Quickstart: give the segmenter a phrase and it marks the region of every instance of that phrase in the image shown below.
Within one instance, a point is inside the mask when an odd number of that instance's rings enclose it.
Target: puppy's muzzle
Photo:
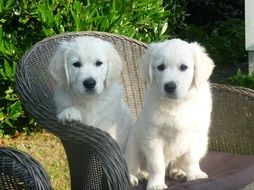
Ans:
[[[165,92],[171,94],[175,92],[176,90],[176,83],[174,82],[169,82],[165,84],[164,83],[164,88]]]
[[[95,88],[96,82],[93,78],[89,78],[83,81],[83,83],[84,87],[89,90],[93,90]]]

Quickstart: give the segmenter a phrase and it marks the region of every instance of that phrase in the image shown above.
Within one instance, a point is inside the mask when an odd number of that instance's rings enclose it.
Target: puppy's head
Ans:
[[[49,70],[51,74],[57,82],[58,84],[63,86],[69,89],[72,89],[75,93],[83,95],[99,94],[115,80],[117,80],[121,74],[122,64],[120,57],[115,49],[111,43],[102,40],[97,38],[91,37],[78,37],[68,41],[62,41],[59,46],[54,55],[49,65]]]
[[[150,85],[155,85],[159,91],[162,96],[170,98],[181,98],[185,96],[194,85],[197,89],[203,82],[207,81],[212,72],[214,65],[212,60],[208,56],[205,52],[203,47],[196,43],[190,43],[183,41],[179,39],[173,39],[164,42],[154,43],[149,46],[145,54],[143,55],[141,63],[141,69],[147,81]]]

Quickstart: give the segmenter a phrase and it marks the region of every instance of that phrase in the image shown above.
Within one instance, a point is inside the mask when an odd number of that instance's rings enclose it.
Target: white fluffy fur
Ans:
[[[109,133],[116,141],[123,152],[124,150],[128,136],[129,128],[131,125],[131,118],[129,109],[122,99],[122,91],[120,86],[117,81],[120,76],[122,65],[120,57],[111,43],[92,37],[78,37],[68,41],[62,41],[55,53],[49,66],[49,70],[51,74],[57,82],[58,87],[55,93],[54,99],[57,109],[57,117],[60,122],[75,120],[101,129]],[[91,78],[97,83],[93,89],[85,88],[84,81]],[[97,60],[101,62],[101,65],[96,65]],[[75,63],[79,62],[80,66],[75,65]]]
[[[204,49],[198,43],[188,43],[179,39],[173,39],[164,42],[151,44],[142,59],[141,68],[149,85],[148,89],[145,95],[144,108],[135,126],[132,130],[128,142],[125,154],[128,165],[131,175],[131,181],[133,185],[137,184],[139,178],[148,178],[147,190],[154,190],[163,189],[167,187],[164,181],[165,174],[170,177],[177,180],[187,179],[187,181],[202,178],[207,178],[207,175],[200,169],[199,162],[207,151],[208,135],[212,105],[212,99],[208,79],[212,72],[214,65],[213,61],[209,58]],[[176,90],[172,93],[167,93],[164,86],[169,82],[176,83]],[[158,70],[158,65],[164,64],[165,68],[163,71]],[[181,65],[187,66],[187,69],[181,71]]]

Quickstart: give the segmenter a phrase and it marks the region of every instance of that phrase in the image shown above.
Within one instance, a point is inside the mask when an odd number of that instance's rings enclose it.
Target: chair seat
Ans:
[[[189,182],[181,182],[170,180],[166,177],[166,184],[168,185],[168,189],[173,190],[215,190],[234,190],[242,188],[253,182],[254,176],[254,156],[234,155],[230,153],[210,151],[206,156],[200,163],[201,169],[207,173],[209,177],[208,179],[197,180]],[[133,188],[132,190],[144,190],[146,186],[145,181],[138,186]]]

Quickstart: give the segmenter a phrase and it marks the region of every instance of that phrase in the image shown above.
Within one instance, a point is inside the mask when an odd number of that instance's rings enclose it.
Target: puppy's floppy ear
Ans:
[[[108,71],[106,79],[106,86],[110,86],[110,85],[113,81],[118,80],[121,74],[122,68],[122,62],[120,57],[118,53],[115,48],[114,48],[112,44],[109,44],[109,47],[107,48],[108,62]]]
[[[214,66],[215,66],[213,61],[208,55],[206,52],[205,48],[195,42],[189,44],[191,45],[194,55],[194,62],[195,60],[194,69],[194,85],[197,87],[204,82],[207,81],[212,73]]]
[[[66,51],[68,48],[68,42],[66,41],[61,41],[59,45],[49,64],[49,71],[51,75],[57,82],[57,84],[61,85],[65,83],[65,79],[66,80],[68,85],[69,85],[69,77],[67,65],[67,58]]]
[[[153,76],[152,59],[152,56],[155,50],[159,47],[161,43],[159,41],[158,43],[154,43],[150,44],[148,48],[144,54],[141,59],[140,65],[140,69],[143,74],[143,75],[145,79],[148,83],[149,84],[153,83],[152,82]]]

